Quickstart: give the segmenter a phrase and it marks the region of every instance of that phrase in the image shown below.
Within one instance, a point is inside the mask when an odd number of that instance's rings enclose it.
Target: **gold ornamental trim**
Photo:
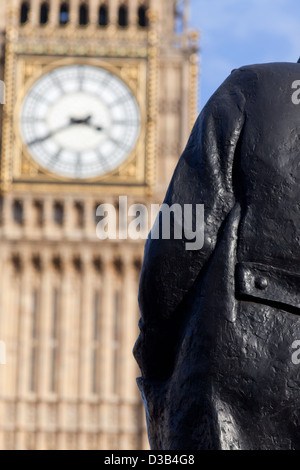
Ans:
[[[147,60],[132,58],[132,60],[116,58],[105,59],[97,58],[70,57],[66,58],[16,55],[12,49],[11,44],[7,44],[5,78],[7,86],[7,93],[10,99],[5,108],[6,113],[3,122],[2,160],[1,181],[1,190],[5,192],[11,189],[22,190],[26,184],[29,190],[35,191],[39,185],[43,185],[44,191],[62,191],[62,185],[66,183],[66,191],[72,191],[91,183],[97,182],[104,185],[105,191],[119,192],[122,186],[128,191],[127,185],[132,185],[132,191],[140,193],[136,186],[141,186],[145,192],[150,180],[147,176],[148,159],[153,158],[152,151],[148,152],[148,146],[152,139],[152,131],[147,135],[150,128],[147,115],[147,71],[150,66]],[[135,148],[128,157],[118,168],[107,174],[100,177],[83,180],[73,180],[55,175],[40,167],[31,156],[29,151],[20,138],[19,119],[22,103],[26,93],[37,79],[49,71],[61,66],[79,63],[94,65],[107,69],[124,81],[135,97],[139,106],[141,117],[141,131]]]
[[[150,25],[147,29],[132,25],[122,30],[114,25],[110,25],[104,28],[91,24],[86,27],[80,27],[70,24],[65,27],[49,24],[44,26],[34,25],[29,21],[26,25],[19,25],[18,9],[9,8],[6,43],[5,80],[8,100],[5,107],[2,128],[2,141],[1,192],[13,191],[27,191],[62,192],[93,190],[117,193],[124,191],[134,194],[151,194],[155,176],[155,160],[157,113],[157,78],[158,68],[157,63],[158,49],[156,33],[156,15],[149,11]],[[123,80],[135,97],[140,108],[141,122],[140,136],[134,149],[125,161],[116,169],[100,177],[83,180],[75,180],[58,176],[39,166],[31,156],[29,150],[22,141],[19,126],[19,119],[22,103],[27,91],[38,78],[56,67],[77,63],[98,66],[109,70]]]
[[[151,195],[155,179],[157,108],[158,44],[156,14],[149,13],[150,25],[146,30],[131,26],[122,31],[113,25],[101,29],[96,25],[80,28],[70,25],[62,28],[52,25],[34,27],[31,23],[22,26],[18,25],[17,10],[11,10],[7,29],[6,46],[5,79],[8,100],[4,110],[2,134],[1,192],[13,191],[22,191],[63,192],[93,190],[116,193],[125,190],[128,194]],[[82,64],[93,65],[107,69],[123,80],[135,96],[140,110],[141,120],[140,134],[135,148],[124,162],[116,169],[99,177],[81,180],[60,177],[39,166],[31,156],[29,150],[22,141],[19,126],[19,119],[22,103],[26,94],[35,81],[47,72],[64,65]]]
[[[123,46],[121,45],[102,45],[98,43],[94,45],[84,44],[67,44],[57,43],[53,44],[45,43],[37,43],[34,41],[31,43],[12,43],[12,49],[15,54],[39,54],[61,56],[80,56],[84,57],[88,56],[101,57],[147,58],[149,54],[148,48],[145,45],[140,47],[128,45]]]
[[[26,95],[35,82],[44,75],[58,68],[68,65],[78,64],[91,65],[102,68],[111,72],[123,81],[129,88],[136,99],[139,107],[141,118],[141,128],[139,137],[135,147],[128,157],[118,168],[98,177],[89,178],[79,181],[83,184],[91,182],[100,182],[110,180],[111,183],[115,184],[117,179],[119,183],[143,183],[145,179],[144,172],[144,166],[145,150],[144,146],[145,138],[145,129],[146,113],[145,98],[146,65],[137,61],[133,63],[129,64],[127,59],[125,62],[110,62],[97,59],[69,58],[52,61],[47,62],[49,58],[42,59],[34,57],[21,59],[18,73],[23,75],[23,86],[18,96],[14,111],[14,134],[16,139],[15,144],[19,151],[15,153],[14,164],[14,176],[30,181],[34,177],[38,178],[46,183],[49,177],[51,181],[72,182],[78,182],[78,180],[57,175],[42,167],[31,157],[30,151],[22,141],[19,126],[19,118],[21,111],[23,101]]]

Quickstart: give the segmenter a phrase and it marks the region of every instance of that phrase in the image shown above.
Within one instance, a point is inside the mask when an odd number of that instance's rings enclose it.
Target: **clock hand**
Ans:
[[[101,131],[104,129],[100,126],[96,125],[89,122],[84,122],[84,124],[85,124],[89,127],[99,131]],[[82,124],[80,123],[82,122],[78,123],[78,124]]]
[[[56,134],[70,127],[71,125],[71,123],[68,124],[63,126],[55,130],[50,132],[44,136],[36,139],[30,142],[27,142],[27,145],[30,146],[44,141],[52,137]]]
[[[70,124],[88,124],[90,121],[92,117],[90,114],[87,118],[82,119],[72,118],[71,116],[70,120]]]
[[[93,124],[89,121],[91,121],[92,116],[88,116],[87,118],[83,119],[79,119],[71,118],[71,123],[74,124],[85,124],[88,126],[93,128],[98,131],[102,131],[104,129],[100,126],[96,126],[98,125]]]
[[[90,114],[87,118],[81,119],[74,118],[70,118],[70,122],[72,125],[75,124],[85,124],[90,127],[94,128],[94,129],[99,131],[103,130],[101,126],[98,126],[91,123],[90,121],[92,117]]]
[[[60,132],[67,129],[73,125],[81,124],[85,124],[90,127],[92,127],[96,130],[98,131],[102,131],[103,130],[101,126],[91,125],[90,120],[92,116],[88,116],[88,117],[84,119],[80,119],[70,118],[70,122],[66,125],[63,126],[56,130],[52,131],[44,136],[27,143],[28,146],[31,146],[37,143],[43,142],[48,139]]]
[[[102,131],[104,129],[100,126],[94,125],[89,124],[91,125],[88,125],[98,131]]]

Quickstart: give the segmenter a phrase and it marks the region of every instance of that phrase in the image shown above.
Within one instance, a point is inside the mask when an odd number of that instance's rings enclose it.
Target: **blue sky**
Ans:
[[[212,94],[230,73],[232,69],[249,64],[279,61],[297,62],[300,52],[300,0],[190,0],[190,27],[199,30],[201,34],[200,41],[200,50],[201,70],[199,91],[200,95],[199,110],[203,107]]]

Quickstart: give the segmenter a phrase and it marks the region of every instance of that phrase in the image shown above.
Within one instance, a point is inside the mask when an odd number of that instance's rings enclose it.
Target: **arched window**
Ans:
[[[60,293],[58,288],[56,287],[53,292],[52,303],[52,320],[50,342],[50,358],[51,362],[50,379],[50,392],[55,393],[57,389],[57,363],[58,359],[59,331],[60,302]]]
[[[87,5],[84,3],[82,3],[79,8],[79,24],[82,26],[84,26],[88,24],[89,20],[89,14]]]
[[[148,25],[147,11],[147,7],[143,5],[141,5],[138,9],[138,25],[141,27],[147,27]]]
[[[64,25],[68,23],[69,21],[69,5],[65,2],[61,4],[59,15],[59,21],[60,25]]]
[[[57,202],[54,204],[53,211],[53,216],[54,222],[58,225],[63,225],[64,217],[64,208],[62,204],[63,203]]]
[[[128,24],[128,9],[126,5],[122,5],[119,7],[118,18],[118,22],[119,26],[124,27],[126,27]]]
[[[30,373],[29,380],[30,378],[29,386],[30,392],[36,392],[37,384],[38,348],[39,344],[38,343],[39,338],[38,335],[38,319],[39,303],[39,299],[38,290],[34,289],[32,296],[31,314],[30,337]]]
[[[35,224],[37,227],[41,227],[43,224],[43,216],[44,218],[43,209],[43,205],[41,201],[36,200],[33,204],[34,208],[35,216]]]
[[[75,221],[77,229],[78,228],[82,228],[84,225],[84,207],[82,203],[80,202],[75,202],[75,206],[74,204],[75,209],[75,213],[76,221]]]
[[[113,339],[112,343],[113,361],[112,387],[112,391],[115,395],[118,390],[119,361],[120,334],[119,332],[120,324],[119,320],[120,312],[120,302],[121,298],[120,293],[117,289],[114,294],[114,301],[113,324]]]
[[[24,220],[24,214],[23,205],[21,201],[17,200],[16,199],[13,203],[13,218],[14,222],[18,224],[18,225],[22,225]]]
[[[29,18],[30,6],[28,2],[22,2],[20,12],[20,22],[21,24],[25,24],[28,20]]]
[[[42,25],[47,23],[49,18],[49,4],[47,2],[43,2],[41,5],[40,12],[40,24],[42,24]]]
[[[94,302],[92,327],[91,336],[92,342],[91,340],[92,352],[91,350],[92,356],[92,375],[91,379],[92,379],[91,385],[92,393],[95,394],[99,393],[99,356],[100,336],[99,332],[100,318],[100,294],[97,290],[94,294]]]
[[[103,4],[102,4],[99,9],[99,11],[98,24],[101,26],[107,26],[108,24],[108,9],[107,5]]]

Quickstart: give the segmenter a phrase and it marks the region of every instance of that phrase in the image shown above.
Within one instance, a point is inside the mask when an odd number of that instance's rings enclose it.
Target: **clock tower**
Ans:
[[[137,300],[138,280],[143,254],[144,240],[118,239],[99,240],[96,234],[97,208],[101,203],[111,204],[119,220],[120,196],[127,196],[127,205],[161,203],[169,180],[189,135],[197,110],[197,35],[187,29],[188,1],[166,0],[3,0],[0,5],[1,55],[0,74],[6,88],[6,104],[0,109],[2,125],[1,133],[0,318],[0,340],[6,343],[6,365],[0,365],[0,449],[143,449],[148,447],[143,408],[135,380],[139,373],[131,353],[137,334],[138,309]]]

